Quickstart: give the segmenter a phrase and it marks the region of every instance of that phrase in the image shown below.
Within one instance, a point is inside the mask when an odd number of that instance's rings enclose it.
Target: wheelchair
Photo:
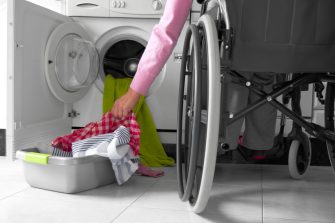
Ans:
[[[181,68],[178,107],[177,150],[177,172],[179,195],[182,201],[187,201],[194,212],[201,213],[206,207],[212,185],[218,151],[228,151],[236,148],[231,148],[225,142],[226,127],[240,119],[250,112],[266,104],[273,106],[282,113],[282,119],[289,118],[294,122],[289,138],[290,143],[288,163],[290,176],[295,179],[301,179],[307,173],[311,160],[311,148],[309,137],[315,137],[322,140],[326,143],[328,154],[333,172],[335,168],[334,100],[335,96],[335,29],[334,20],[335,2],[326,0],[221,0],[206,0],[202,2],[201,15],[197,23],[189,26],[185,37]],[[225,83],[228,79],[234,79],[236,83],[248,89],[259,96],[259,100],[234,113],[226,111],[222,102]],[[300,105],[300,98],[301,88],[309,84],[314,84],[318,98],[325,106],[324,127],[306,120],[302,116]],[[241,73],[246,71],[251,72],[270,72],[282,77],[283,81],[274,85],[271,92],[265,92],[261,87],[244,77]],[[288,100],[278,101],[282,97],[290,100],[292,106],[288,106]],[[323,97],[323,88],[326,84],[325,99]]]

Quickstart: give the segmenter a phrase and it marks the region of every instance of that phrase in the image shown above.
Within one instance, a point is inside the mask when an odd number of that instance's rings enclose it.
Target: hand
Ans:
[[[112,109],[112,114],[115,118],[119,118],[120,119],[127,115],[135,106],[138,101],[139,100],[141,95],[130,88],[129,89],[125,94],[115,101],[115,102]]]

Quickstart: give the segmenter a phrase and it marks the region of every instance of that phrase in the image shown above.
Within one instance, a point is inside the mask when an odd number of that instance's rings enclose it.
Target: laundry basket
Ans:
[[[109,159],[107,158],[94,155],[82,157],[64,157],[52,156],[41,151],[35,147],[30,149],[24,149],[16,152],[16,157],[23,161],[24,174],[27,182],[30,186],[43,189],[65,193],[76,193],[112,183],[116,181],[113,169]]]

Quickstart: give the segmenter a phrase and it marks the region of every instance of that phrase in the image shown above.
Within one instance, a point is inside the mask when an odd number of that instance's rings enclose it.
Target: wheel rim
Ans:
[[[201,55],[202,61],[207,61],[207,64],[202,64],[202,68],[206,69],[207,73],[202,69],[201,86],[202,93],[200,107],[201,105],[201,123],[199,127],[200,131],[199,140],[200,144],[198,150],[198,155],[196,167],[196,172],[194,180],[194,186],[189,200],[192,210],[198,213],[202,212],[206,207],[213,181],[216,160],[219,131],[220,109],[221,84],[220,77],[220,62],[218,42],[216,26],[213,20],[210,16],[206,14],[200,17],[198,24],[199,29],[201,29],[203,36],[201,40],[202,41],[203,51],[207,53]]]
[[[185,78],[184,68],[186,67],[186,61],[182,60],[182,72],[180,86],[178,117],[177,151],[177,176],[179,188],[179,194],[182,199],[186,197],[191,205],[191,208],[194,212],[199,213],[203,211],[207,204],[213,180],[215,167],[219,131],[220,109],[219,103],[221,94],[220,69],[220,62],[218,42],[218,37],[215,23],[211,17],[205,14],[199,18],[198,26],[203,28],[207,42],[206,50],[208,57],[207,63],[208,75],[208,90],[207,94],[208,107],[207,112],[203,111],[199,112],[201,118],[201,122],[207,123],[206,130],[206,134],[199,134],[198,141],[205,142],[204,149],[200,150],[201,154],[195,157],[194,166],[191,162],[192,154],[190,157],[190,162],[187,166],[190,168],[183,168],[182,164],[183,160],[181,156],[182,152],[183,138],[182,132],[183,114],[183,107],[184,105],[182,92],[184,92]],[[196,187],[191,187],[190,196],[186,196],[187,192],[184,190],[190,182]],[[191,176],[191,171],[196,169],[194,179],[188,178],[185,180],[186,175]],[[196,164],[203,163],[202,168],[200,164],[201,171],[199,171],[199,164],[197,168]],[[199,132],[204,127],[198,126]],[[189,135],[187,144],[190,144],[189,140],[191,137]],[[190,133],[190,126],[188,126],[189,129],[185,131]],[[186,156],[189,156],[190,152],[187,152]],[[184,187],[184,180],[186,183],[186,187]],[[200,103],[198,108],[196,105],[195,107],[200,109]],[[187,53],[183,52],[184,57]],[[195,151],[192,148],[191,153]],[[205,141],[201,139],[205,137]],[[184,44],[184,50],[186,46]]]
[[[195,168],[194,164],[197,156],[199,135],[200,111],[199,103],[200,101],[200,84],[199,80],[200,72],[200,48],[198,30],[195,25],[190,25],[186,34],[183,52],[183,59],[181,69],[181,75],[179,95],[178,121],[177,148],[177,170],[179,190],[179,195],[182,200],[185,201],[189,199],[193,185],[193,181],[195,173]],[[187,86],[186,97],[184,97],[185,83],[185,79],[188,65],[190,65],[192,71],[187,76]],[[193,59],[192,64],[187,64],[190,43],[192,37],[192,52],[191,59]],[[185,132],[183,135],[183,124],[185,127]]]
[[[207,128],[207,123],[206,118],[204,118],[200,123],[199,127],[200,133],[199,145],[198,150],[198,156],[196,162],[196,171],[194,179],[194,183],[191,194],[189,200],[190,204],[193,205],[197,202],[199,191],[201,184],[202,175],[204,159],[204,155],[206,146]],[[201,111],[203,117],[207,116],[206,112],[208,111],[208,74],[207,70],[208,64],[206,63],[207,59],[206,51],[203,47],[201,50],[202,51],[201,55],[202,59],[201,66],[201,88],[202,92],[200,105]],[[201,35],[201,45],[206,47],[207,43],[206,36]]]

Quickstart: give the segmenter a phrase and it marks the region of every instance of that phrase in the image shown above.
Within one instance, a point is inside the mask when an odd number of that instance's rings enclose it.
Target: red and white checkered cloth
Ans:
[[[92,122],[88,124],[83,128],[74,131],[70,134],[56,138],[51,144],[52,146],[68,152],[72,151],[72,143],[81,140],[92,137],[98,135],[114,132],[117,128],[121,125],[125,126],[129,131],[130,135],[131,135],[129,144],[135,155],[139,155],[140,133],[140,128],[136,120],[134,112],[129,113],[128,115],[121,119],[117,119],[113,117],[111,112],[107,112],[100,121],[96,122]]]

